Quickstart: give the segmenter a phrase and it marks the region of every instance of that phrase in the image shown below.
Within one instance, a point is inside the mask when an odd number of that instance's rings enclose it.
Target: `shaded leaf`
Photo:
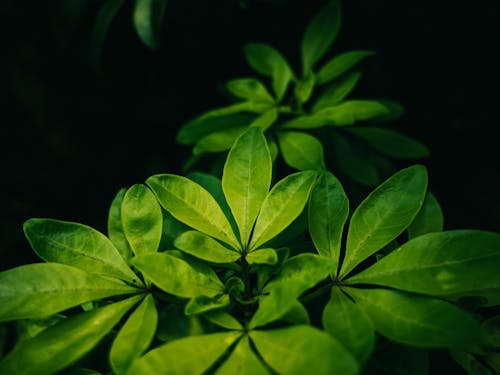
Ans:
[[[326,83],[340,76],[346,72],[361,61],[367,57],[372,56],[376,53],[372,51],[362,50],[356,50],[343,53],[336,56],[331,59],[321,67],[317,74],[317,83],[322,84]]]
[[[354,89],[358,82],[361,77],[361,73],[354,73],[349,75],[348,75],[332,84],[327,88],[325,90],[318,99],[317,99],[312,108],[312,113],[318,112],[328,107],[334,106],[338,104]]]
[[[439,232],[443,231],[443,222],[444,220],[442,211],[439,203],[432,193],[428,191],[425,198],[423,205],[411,224],[407,229],[409,238],[413,238],[423,234],[434,232]]]
[[[229,294],[224,294],[216,297],[199,296],[192,298],[186,305],[184,311],[185,315],[191,315],[203,313],[216,309],[219,309],[228,306],[230,303]]]
[[[321,170],[325,168],[323,147],[320,141],[315,137],[303,132],[289,131],[277,132],[279,145],[284,161],[293,168],[300,170]]]
[[[262,264],[273,265],[277,264],[278,260],[278,256],[275,250],[271,248],[265,248],[263,249],[259,249],[251,252],[247,254],[245,258],[248,264]]]
[[[133,23],[136,31],[142,42],[152,49],[158,48],[160,41],[160,34],[167,4],[167,0],[135,0],[135,3],[133,11]]]
[[[195,145],[193,149],[193,155],[200,155],[206,153],[215,153],[225,151],[231,148],[237,138],[247,129],[248,125],[241,126],[235,127],[221,131],[214,132],[204,137],[198,141]]]
[[[126,192],[126,188],[123,188],[118,191],[111,204],[108,215],[107,227],[108,231],[108,236],[111,241],[115,247],[127,263],[132,255],[132,251],[124,233],[122,221],[121,205]]]
[[[239,79],[234,79],[226,83],[226,87],[230,93],[239,98],[245,99],[253,101],[265,101],[273,103],[274,99],[268,91],[262,82],[256,79],[252,78],[241,78]]]
[[[257,356],[251,347],[248,336],[243,336],[239,341],[229,357],[214,374],[219,375],[231,375],[235,374],[242,375],[268,375],[270,372]]]

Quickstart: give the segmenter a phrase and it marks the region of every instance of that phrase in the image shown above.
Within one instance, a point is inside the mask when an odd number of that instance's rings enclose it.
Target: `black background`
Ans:
[[[22,234],[22,222],[31,217],[48,217],[84,223],[104,231],[108,205],[119,188],[144,181],[150,174],[162,172],[180,173],[180,165],[190,150],[175,143],[175,133],[183,122],[204,111],[228,103],[220,91],[220,84],[229,79],[253,74],[244,61],[241,47],[245,42],[259,41],[271,44],[281,50],[298,70],[300,38],[306,24],[324,1],[248,1],[245,8],[236,0],[206,1],[171,0],[168,5],[161,48],[157,51],[148,50],[137,38],[131,22],[132,3],[128,1],[115,18],[103,47],[103,75],[98,75],[89,60],[89,43],[92,24],[101,5],[100,1],[69,1],[21,2],[11,0],[2,2],[0,29],[2,37],[1,103],[1,181],[0,240],[1,268],[36,260]],[[499,62],[495,55],[498,44],[500,14],[495,1],[458,2],[452,1],[344,0],[343,5],[343,25],[330,55],[353,49],[371,49],[378,53],[360,65],[364,77],[354,95],[358,99],[383,97],[397,100],[405,106],[407,113],[398,121],[397,129],[420,140],[430,147],[433,156],[422,161],[428,168],[430,187],[443,206],[446,229],[467,228],[498,230],[500,219],[500,172],[498,168],[498,94]],[[80,19],[61,11],[61,5],[86,4]]]

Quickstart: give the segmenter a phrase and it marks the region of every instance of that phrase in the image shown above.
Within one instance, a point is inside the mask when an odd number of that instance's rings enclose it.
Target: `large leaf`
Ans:
[[[124,233],[122,221],[121,205],[126,192],[126,188],[121,188],[118,192],[114,198],[109,209],[107,225],[108,233],[108,237],[127,263],[132,255],[132,251]]]
[[[184,311],[185,315],[192,315],[199,314],[207,312],[229,306],[230,302],[228,293],[214,297],[208,297],[203,295],[192,298],[186,305]]]
[[[177,248],[200,259],[215,263],[233,263],[241,257],[240,253],[225,247],[212,238],[200,232],[194,231],[186,231],[176,238],[174,243]]]
[[[339,77],[350,69],[355,65],[367,57],[376,54],[372,51],[362,50],[356,50],[343,53],[336,56],[323,65],[317,74],[317,83],[322,84],[326,83],[338,77]]]
[[[419,236],[406,243],[367,269],[351,278],[346,282],[350,284],[356,283],[381,285],[409,291],[440,296],[455,294],[475,296],[481,296],[481,290],[486,289],[500,288],[500,234],[491,232],[472,230],[455,230],[438,233],[431,233]]]
[[[202,374],[218,360],[242,333],[233,331],[231,332],[218,333],[187,337],[167,343],[150,351],[134,362],[127,375],[135,375],[168,374],[174,375]]]
[[[0,362],[0,373],[5,374],[28,375],[47,375],[55,373],[75,362],[93,348],[119,321],[126,312],[137,302],[140,297],[133,297],[121,302],[114,303],[104,307],[80,314],[64,320],[57,324],[45,330],[31,339],[22,342]]]
[[[158,48],[160,41],[160,34],[167,4],[167,0],[135,0],[135,3],[133,11],[133,21],[135,29],[142,42],[146,44],[149,48],[154,49]]]
[[[98,276],[67,265],[54,263],[41,263],[21,266],[0,273],[0,321],[45,317],[86,302],[117,295],[136,293],[141,290],[126,285],[118,280],[114,280]]]
[[[212,195],[206,190],[194,182],[184,177],[168,174],[151,176],[146,182],[151,188],[156,195],[161,205],[168,211],[178,220],[195,229],[220,240],[238,249],[239,244],[226,217]]]
[[[257,248],[274,237],[282,231],[297,218],[302,211],[307,201],[311,189],[316,178],[317,173],[313,171],[303,171],[287,176],[276,184],[265,198],[256,221],[249,247],[252,250]]]
[[[480,343],[481,339],[479,324],[474,318],[454,305],[444,301],[426,296],[385,289],[367,289],[345,288],[346,292],[354,297],[355,301],[367,314],[379,333],[394,341],[404,344],[421,347],[444,347],[461,346]]]
[[[327,334],[313,327],[304,325],[298,325],[290,327],[266,331],[250,331],[250,336],[262,358],[277,372],[281,374],[294,375],[312,374],[323,375],[340,374],[344,375],[357,374],[359,369],[357,363],[347,350],[336,340]]]
[[[166,292],[180,297],[189,298],[195,297],[201,295],[212,297],[223,293],[224,285],[219,281],[214,280],[208,273],[201,272],[185,261],[177,257],[163,253],[150,253],[137,256],[131,260],[132,264],[137,268],[150,280],[158,287]]]
[[[320,255],[331,258],[338,262],[340,256],[340,252],[343,228],[349,212],[349,201],[340,183],[334,175],[326,170],[319,178],[311,193],[308,208],[309,232],[316,249]]]
[[[244,125],[214,132],[200,139],[195,145],[193,149],[193,155],[200,155],[206,153],[215,153],[225,151],[231,148],[237,138],[247,129],[248,125]]]
[[[220,310],[210,311],[203,315],[204,317],[212,323],[221,327],[226,328],[232,330],[243,330],[243,327],[239,321],[231,315],[225,312]]]
[[[148,294],[142,302],[128,318],[124,325],[122,326],[112,344],[109,356],[110,363],[113,370],[116,374],[125,374],[134,359],[139,357],[150,345],[155,333],[158,319],[158,315],[152,295]]]
[[[325,167],[323,147],[320,141],[315,137],[304,132],[288,131],[278,132],[278,141],[284,161],[293,168],[300,170],[323,170]]]
[[[330,0],[318,13],[311,22],[306,29],[301,44],[301,51],[303,71],[304,75],[310,72],[315,64],[326,52],[336,37],[340,28],[341,20],[341,16],[340,1],[336,0]]]
[[[24,223],[23,229],[26,236],[37,255],[45,261],[63,263],[94,273],[119,278],[131,282],[137,282],[137,278],[110,240],[102,234],[94,229],[81,224],[50,219],[30,219]]]
[[[338,104],[354,89],[358,82],[361,77],[361,73],[353,73],[330,85],[315,102],[312,108],[313,113],[321,111],[321,110]]]
[[[372,323],[364,311],[341,291],[338,287],[332,287],[330,299],[323,311],[322,319],[324,330],[331,335],[344,345],[359,363],[364,363],[370,357],[375,345],[375,335],[374,328]]]
[[[121,206],[122,220],[125,235],[135,255],[137,255],[148,252],[153,252],[157,251],[162,235],[162,226],[163,222],[161,208],[154,194],[145,185],[137,184],[131,187],[126,193]]]
[[[248,129],[242,136],[238,138],[228,155],[224,168],[222,183],[224,194],[229,205],[238,227],[242,246],[245,250],[252,230],[262,204],[266,197],[271,183],[272,167],[271,157],[266,142],[264,135],[260,129],[253,127]]]
[[[344,261],[341,270],[341,276],[348,274],[354,267],[394,239],[408,227],[420,209],[425,198],[427,183],[427,173],[425,167],[418,165],[414,165],[398,172],[388,179],[370,194],[359,206],[355,211],[350,222]]]
[[[256,79],[252,78],[242,78],[238,79],[234,79],[226,83],[226,87],[230,93],[236,96],[236,97],[248,100],[274,102],[273,98],[266,88],[262,82]]]
[[[444,220],[442,211],[439,203],[432,193],[428,191],[422,207],[410,225],[407,229],[409,238],[413,238],[426,233],[436,232],[440,232],[443,230]]]
[[[215,373],[217,375],[231,375],[235,374],[242,375],[268,375],[270,372],[257,356],[251,347],[248,336],[243,336],[239,341],[229,357]]]

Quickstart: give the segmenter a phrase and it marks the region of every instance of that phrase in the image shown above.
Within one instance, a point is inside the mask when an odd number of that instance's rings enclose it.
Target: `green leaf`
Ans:
[[[230,263],[234,262],[240,258],[241,254],[233,250],[228,249],[212,238],[200,232],[194,231],[186,231],[177,238],[174,243],[177,248],[200,259],[215,263]]]
[[[238,138],[229,153],[225,165],[222,180],[222,187],[226,198],[237,224],[239,231],[243,248],[244,250],[248,243],[253,226],[268,192],[270,186],[272,173],[272,163],[269,150],[264,136],[261,129],[256,128],[250,128]]]
[[[251,331],[250,336],[260,354],[267,364],[280,374],[295,375],[311,374],[322,375],[340,374],[344,375],[357,374],[359,370],[357,363],[347,350],[337,341],[326,333],[310,326],[302,325],[298,325],[290,327],[266,331]]]
[[[326,171],[321,174],[314,187],[310,196],[308,210],[309,228],[309,232],[316,249],[320,255],[331,258],[338,262],[340,255],[341,244],[343,228],[348,216],[349,210],[349,202],[341,184],[332,173]]]
[[[423,234],[434,232],[439,232],[443,231],[443,214],[439,203],[432,193],[428,192],[420,210],[410,225],[407,229],[409,238],[413,238]]]
[[[163,221],[161,208],[154,194],[145,185],[137,184],[129,188],[124,197],[121,208],[124,233],[135,255],[157,251],[162,235],[162,227]]]
[[[279,51],[269,45],[260,43],[251,43],[244,46],[244,53],[248,64],[256,71],[261,74],[272,78],[272,85],[278,101],[282,99],[290,82],[294,77],[293,73],[288,63]]]
[[[495,375],[496,373],[492,372],[491,369],[486,366],[478,360],[476,356],[472,353],[467,352],[462,350],[455,349],[450,351],[450,356],[465,370],[468,375]]]
[[[92,273],[115,277],[131,282],[137,282],[137,278],[110,240],[102,234],[94,229],[81,224],[50,219],[29,219],[23,225],[24,232],[32,247],[39,257],[48,262],[56,262],[70,265]]]
[[[251,122],[249,126],[252,127],[257,127],[265,131],[275,123],[278,118],[279,112],[277,108],[274,107],[267,110],[257,117]]]
[[[479,323],[471,316],[456,306],[442,300],[420,295],[385,289],[367,289],[345,288],[346,292],[354,297],[355,301],[365,312],[373,323],[377,331],[389,339],[400,343],[419,347],[438,348],[476,344],[481,342]]]
[[[323,327],[326,331],[344,345],[347,349],[360,364],[366,362],[372,353],[375,345],[375,334],[373,324],[363,310],[349,298],[337,287],[332,287],[330,299],[323,311],[322,318]]]
[[[167,0],[135,0],[135,5],[133,11],[133,24],[138,35],[142,42],[152,49],[157,49],[159,46],[161,29],[166,10]]]
[[[235,141],[248,127],[248,125],[242,125],[244,126],[235,127],[221,131],[214,132],[204,137],[198,141],[195,145],[193,149],[193,155],[200,155],[206,153],[213,153],[222,152],[227,150],[231,148]]]
[[[107,227],[108,231],[108,236],[111,241],[115,247],[127,263],[132,255],[132,251],[124,233],[122,221],[121,205],[126,192],[126,188],[121,188],[118,192],[112,202],[109,210],[108,217]]]
[[[318,112],[328,107],[334,106],[338,104],[354,89],[358,82],[361,77],[361,73],[354,73],[348,75],[332,84],[328,87],[325,90],[318,99],[317,99],[312,108],[312,113]]]
[[[310,325],[310,320],[309,313],[305,306],[299,301],[294,301],[291,307],[280,319],[286,321],[295,325],[303,324]]]
[[[210,193],[199,185],[192,181],[184,177],[168,174],[163,174],[149,177],[146,182],[156,195],[161,205],[168,211],[178,220],[187,225],[197,230],[222,241],[230,245],[235,249],[239,249],[239,244],[226,217],[218,204]]]
[[[277,183],[268,194],[262,204],[261,209],[256,221],[252,237],[249,245],[250,251],[256,249],[274,237],[282,231],[296,219],[302,211],[307,201],[309,194],[317,175],[315,171],[304,171],[289,175]]]
[[[359,121],[380,119],[392,114],[392,107],[387,102],[379,100],[348,100],[334,106],[325,108],[315,113],[314,116],[323,119],[323,125],[331,125],[339,127],[349,126]]]
[[[321,59],[333,42],[337,35],[340,28],[341,20],[341,16],[340,1],[336,0],[331,0],[317,13],[306,29],[301,44],[301,50],[303,73],[305,75],[312,70],[314,65]]]
[[[425,198],[427,183],[427,173],[425,167],[418,165],[414,165],[398,172],[385,181],[364,200],[354,212],[350,222],[344,261],[340,272],[341,276],[347,275],[354,267],[394,239],[409,226],[420,209]]]
[[[390,157],[398,159],[413,159],[424,158],[428,156],[430,152],[426,146],[419,142],[398,132],[388,129],[373,127],[359,127],[346,128],[347,131],[366,142],[372,147],[381,153]]]
[[[455,230],[438,233],[430,233],[416,237],[389,254],[362,272],[349,279],[345,283],[354,284],[372,284],[386,286],[408,291],[439,296],[457,294],[471,296],[481,296],[482,289],[500,288],[500,234],[490,232],[474,230]]]
[[[217,310],[215,311],[210,311],[204,314],[204,317],[212,323],[221,327],[226,328],[232,330],[243,330],[243,327],[239,321],[231,315],[221,310]]]
[[[216,333],[197,336],[192,336],[169,342],[150,351],[134,362],[127,375],[135,375],[168,374],[176,375],[197,374],[201,374],[214,364],[241,335],[241,332],[232,332]]]
[[[480,324],[482,328],[485,333],[486,339],[489,345],[496,348],[500,348],[500,314],[493,317],[488,319],[487,319]]]
[[[239,98],[254,101],[261,101],[274,103],[274,99],[268,91],[262,82],[256,79],[252,78],[242,78],[238,79],[234,79],[226,83],[226,87],[230,93]]]
[[[303,104],[307,102],[313,93],[316,82],[315,75],[311,73],[302,79],[296,82],[294,91],[295,97],[298,103]]]
[[[66,319],[42,332],[31,339],[22,342],[0,362],[0,373],[5,374],[28,375],[47,375],[55,373],[73,363],[92,349],[119,321],[122,317],[141,297],[133,297],[124,301],[111,304],[107,306]]]
[[[342,53],[336,56],[331,59],[323,65],[317,74],[317,80],[318,84],[323,84],[329,82],[338,77],[339,77],[361,61],[367,57],[375,55],[375,51],[359,50]]]
[[[101,277],[64,264],[50,263],[39,263],[20,266],[0,273],[0,321],[21,319],[40,318],[48,316],[86,302],[113,296],[140,292],[140,290],[126,285],[120,281]]]
[[[207,312],[213,310],[222,308],[228,306],[230,303],[229,294],[224,294],[215,297],[199,296],[193,298],[186,304],[184,312],[187,315],[193,315]]]
[[[200,272],[187,262],[174,256],[163,253],[150,253],[141,255],[132,259],[131,263],[137,268],[150,280],[161,289],[168,293],[181,297],[190,298],[202,295],[210,297],[223,293],[224,289],[224,285],[219,281],[217,282],[211,277],[205,273]]]
[[[153,340],[157,325],[158,319],[158,315],[152,295],[148,294],[141,303],[129,317],[119,331],[112,344],[109,356],[110,363],[113,370],[116,374],[125,374],[135,358],[140,357],[147,349]]]
[[[158,326],[156,334],[156,338],[162,342],[169,342],[183,337],[200,335],[204,333],[206,328],[202,323],[199,315],[186,316],[184,313],[184,306],[180,304],[164,304],[158,307],[159,318],[158,321]]]
[[[323,170],[325,167],[323,147],[320,141],[315,137],[304,132],[288,131],[277,133],[279,145],[283,158],[287,164],[293,168],[300,170]]]
[[[219,375],[231,375],[235,374],[242,375],[268,375],[270,372],[257,356],[251,347],[248,336],[243,336],[239,341],[229,357],[214,374]]]
[[[271,248],[263,248],[265,249],[260,249],[253,251],[246,255],[246,260],[248,264],[262,264],[273,265],[277,264],[278,260],[278,256],[275,250]]]

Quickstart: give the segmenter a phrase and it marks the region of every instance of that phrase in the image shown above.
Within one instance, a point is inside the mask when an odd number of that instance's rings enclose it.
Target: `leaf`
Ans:
[[[343,228],[348,216],[349,210],[349,202],[342,186],[335,176],[331,173],[325,170],[320,176],[311,192],[308,209],[309,231],[312,240],[316,249],[320,255],[331,258],[337,262],[339,261]]]
[[[359,370],[357,363],[345,348],[337,341],[326,333],[308,325],[297,325],[290,327],[265,331],[250,331],[250,336],[260,354],[267,364],[280,374],[295,375],[311,374],[322,375],[340,374],[344,375],[357,374]]]
[[[241,257],[240,253],[225,247],[215,240],[208,236],[207,236],[200,232],[194,231],[186,231],[177,238],[174,243],[177,248],[200,259],[215,263],[233,263]]]
[[[152,49],[157,49],[159,46],[161,29],[166,10],[167,0],[135,0],[135,5],[133,11],[133,24],[138,35],[142,42]]]
[[[376,53],[374,51],[362,50],[356,50],[343,53],[336,56],[331,59],[321,67],[317,74],[317,84],[323,84],[329,82],[338,77],[339,77],[361,61],[367,57],[372,56]]]
[[[249,246],[250,251],[256,249],[274,237],[286,228],[301,213],[308,199],[309,193],[316,178],[317,173],[313,171],[304,171],[289,175],[277,183],[268,194],[262,204],[261,209],[256,221],[252,237]]]
[[[243,336],[239,341],[229,357],[214,374],[219,375],[231,375],[235,374],[242,375],[268,375],[270,372],[257,356],[251,347],[248,336]]]
[[[294,77],[293,73],[288,63],[279,51],[269,45],[260,43],[252,43],[245,45],[244,52],[247,62],[254,70],[263,75],[272,78],[272,86],[277,98],[278,102],[283,98],[289,83]]]
[[[222,187],[226,198],[237,224],[240,233],[242,248],[246,249],[256,219],[268,192],[271,183],[272,169],[272,163],[269,150],[264,136],[261,130],[257,128],[250,128],[238,138],[229,153],[224,168],[222,180]]]
[[[479,324],[474,318],[457,307],[447,302],[426,296],[385,289],[367,289],[345,288],[346,293],[354,297],[355,301],[367,314],[378,332],[391,340],[404,344],[420,347],[439,348],[476,344],[481,342]]]
[[[73,317],[64,320],[52,327],[45,330],[31,339],[24,341],[0,361],[0,373],[5,374],[28,375],[47,375],[52,374],[70,365],[87,353],[115,326],[126,312],[141,298],[133,297],[123,301],[114,303],[92,311],[79,314]]]
[[[479,361],[474,354],[461,350],[455,349],[450,351],[450,356],[465,370],[468,375],[495,375],[495,373],[491,371],[491,369]]]
[[[277,264],[278,260],[278,256],[275,250],[271,248],[265,248],[263,249],[259,249],[251,252],[247,254],[245,258],[248,264],[262,264],[273,265]]]
[[[295,84],[295,89],[294,91],[295,97],[298,103],[303,104],[307,102],[313,93],[316,82],[315,77],[312,73],[307,74],[302,80],[297,81]]]
[[[251,122],[249,126],[252,127],[257,127],[265,131],[271,127],[276,121],[278,118],[279,113],[277,108],[274,107],[267,110],[260,115]]]
[[[331,125],[339,127],[349,126],[359,121],[380,119],[391,115],[393,110],[390,104],[384,101],[378,100],[348,100],[334,106],[325,108],[315,113],[314,116],[323,119],[322,125]]]
[[[350,222],[345,256],[340,275],[345,277],[354,267],[394,239],[408,227],[420,209],[425,197],[427,185],[427,173],[425,167],[420,165],[414,165],[398,172],[389,178],[376,189],[370,193],[354,212]]]
[[[305,75],[312,70],[313,66],[321,59],[336,38],[341,24],[341,14],[340,1],[336,0],[331,0],[317,13],[306,29],[301,44],[301,50],[303,73]]]
[[[206,274],[200,272],[184,260],[165,253],[149,253],[134,257],[131,262],[137,268],[150,280],[161,289],[168,293],[181,297],[190,298],[202,295],[210,297],[223,293],[225,287],[220,281],[216,282],[213,278]]]
[[[179,304],[166,304],[158,307],[158,311],[159,315],[158,324],[156,335],[157,339],[163,342],[168,342],[176,339],[203,334],[206,329],[202,324],[200,316],[196,315],[188,316],[184,315],[184,306]]]
[[[266,88],[262,82],[256,79],[252,78],[241,78],[239,79],[233,79],[226,83],[226,87],[230,93],[239,98],[254,101],[274,102],[273,98]]]
[[[397,344],[389,341],[385,341],[378,345],[374,354],[365,366],[366,371],[366,375],[429,375],[429,354],[427,350]]]
[[[198,141],[195,145],[193,149],[193,155],[200,155],[206,153],[215,153],[225,151],[231,148],[235,141],[248,127],[248,125],[244,125],[242,126],[236,127],[228,129],[222,131],[214,132],[204,137]]]
[[[168,211],[178,220],[187,225],[197,230],[222,241],[230,245],[235,249],[239,248],[239,244],[235,236],[227,219],[219,206],[211,194],[199,185],[184,177],[168,174],[160,174],[148,178],[146,182],[156,195],[161,205]]]
[[[20,266],[0,273],[0,321],[36,318],[42,318],[81,304],[85,302],[118,295],[137,293],[141,290],[126,285],[120,281],[101,277],[64,264],[50,263],[39,263]]]
[[[371,355],[375,345],[375,334],[373,324],[363,310],[343,293],[338,287],[332,287],[330,299],[323,311],[322,318],[323,328],[333,337],[343,344],[346,348],[360,364],[365,363]]]
[[[115,277],[131,282],[138,282],[137,277],[125,262],[125,261],[109,239],[94,229],[81,224],[50,219],[29,219],[24,223],[23,230],[32,247],[39,257],[48,262],[56,262],[70,265],[92,273]]]
[[[295,301],[291,306],[291,308],[279,319],[286,321],[295,325],[305,324],[310,325],[309,313],[305,306],[299,301]]]
[[[279,145],[283,158],[287,164],[293,168],[300,170],[321,170],[325,169],[323,146],[317,138],[304,132],[288,131],[277,133]]]
[[[230,303],[229,294],[224,294],[216,297],[199,296],[192,298],[186,305],[184,311],[185,315],[193,315],[203,313],[228,306]]]
[[[150,351],[134,362],[127,374],[132,375],[170,374],[174,375],[201,374],[211,367],[241,335],[241,332],[231,332],[215,333],[188,337],[173,341],[158,347]]]
[[[132,251],[128,242],[125,236],[122,221],[121,205],[126,192],[126,188],[121,188],[118,192],[114,198],[109,209],[107,226],[108,232],[108,236],[111,241],[115,247],[127,263],[132,255]]]
[[[224,328],[232,330],[243,330],[243,325],[231,315],[221,310],[216,310],[214,311],[210,311],[204,314],[204,317],[212,323]]]
[[[415,159],[428,157],[430,152],[427,147],[421,143],[413,139],[395,131],[387,129],[374,127],[359,127],[346,128],[347,131],[366,142],[372,147],[381,153],[390,157],[398,159]]]
[[[361,73],[354,73],[348,75],[336,82],[327,87],[321,96],[317,99],[312,108],[312,113],[318,112],[328,107],[334,106],[338,104],[354,89],[358,82],[361,77]]]
[[[135,184],[127,191],[123,200],[121,209],[122,213],[122,222],[125,235],[135,255],[139,255],[144,253],[157,251],[161,239],[163,219],[160,206],[154,194],[145,185],[139,184]]]
[[[411,224],[407,229],[409,238],[413,238],[423,234],[434,232],[439,232],[443,231],[443,214],[439,203],[432,193],[427,192],[423,205]]]
[[[362,272],[347,280],[347,284],[372,284],[385,286],[408,291],[439,296],[458,294],[472,296],[481,296],[481,290],[500,287],[500,234],[490,232],[474,230],[454,230],[445,232],[431,233],[419,236],[406,243]]]
[[[117,374],[125,374],[127,370],[135,358],[139,358],[150,345],[154,337],[158,320],[158,315],[152,295],[148,294],[141,303],[129,317],[121,328],[113,341],[109,356],[109,360],[113,371]]]
[[[496,348],[500,348],[500,314],[493,317],[485,320],[481,324],[482,328],[485,333],[486,339],[489,345]]]

